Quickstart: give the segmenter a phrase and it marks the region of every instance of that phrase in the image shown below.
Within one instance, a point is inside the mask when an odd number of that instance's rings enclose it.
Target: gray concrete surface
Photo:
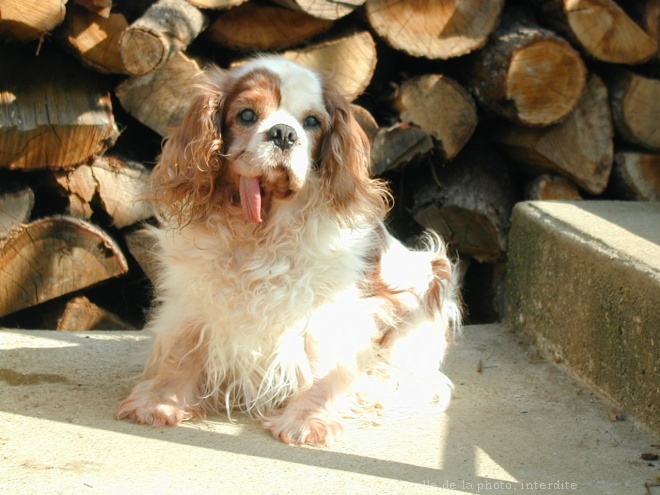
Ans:
[[[635,416],[660,435],[660,203],[603,201],[520,202],[514,209],[510,234],[505,295],[506,323],[530,337],[549,359],[563,363],[574,373],[617,403],[626,412]]]
[[[447,411],[392,415],[380,424],[356,428],[329,449],[289,447],[270,437],[256,422],[241,417],[233,424],[224,417],[213,417],[204,422],[190,422],[179,428],[153,429],[112,419],[113,410],[130,389],[130,378],[140,370],[147,339],[139,332],[72,333],[10,330],[0,331],[0,495],[110,494],[361,494],[572,493],[602,495],[658,493],[658,488],[644,485],[660,476],[660,463],[640,459],[643,453],[658,452],[660,440],[633,421],[609,421],[609,404],[569,377],[562,369],[541,359],[521,339],[502,325],[468,326],[459,342],[450,350],[445,370],[455,385],[455,395]]]

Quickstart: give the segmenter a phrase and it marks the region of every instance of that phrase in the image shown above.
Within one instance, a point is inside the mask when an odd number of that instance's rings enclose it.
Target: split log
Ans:
[[[650,60],[658,51],[657,40],[648,34],[613,0],[531,0],[540,13],[539,17],[551,27],[561,32],[583,49],[585,53],[594,58],[605,62],[625,64],[637,64]]]
[[[476,106],[471,96],[458,82],[448,77],[437,74],[428,74],[409,79],[400,86],[395,96],[393,104],[402,122],[417,126],[430,135],[437,141],[437,146],[445,159],[450,160],[454,158],[472,135],[478,122]]]
[[[171,59],[174,54],[186,48],[199,34],[206,27],[207,19],[200,10],[184,0],[158,0],[121,35],[119,48],[121,61],[126,72],[133,75],[141,75],[149,73],[158,68]]]
[[[635,151],[620,151],[615,154],[614,163],[610,185],[612,191],[621,199],[641,201],[660,201],[660,154]]]
[[[312,17],[304,12],[266,5],[263,6],[249,2],[221,14],[210,26],[207,32],[213,41],[233,49],[246,50],[277,50],[291,47],[308,41],[316,36],[329,30],[333,25],[332,21]]]
[[[319,44],[314,45],[298,50],[289,51],[282,53],[284,57],[327,75],[331,76],[340,93],[352,101],[363,93],[373,76],[377,60],[376,44],[368,32],[364,31]]]
[[[198,76],[201,70],[198,63],[179,52],[170,60],[157,70],[145,75],[128,78],[117,86],[115,93],[123,108],[136,119],[162,136],[166,136],[180,124],[191,105],[196,92],[195,83],[199,81]]]
[[[6,237],[13,228],[29,220],[34,204],[34,194],[31,188],[27,187],[23,187],[15,191],[0,193],[0,239]]]
[[[604,78],[608,86],[613,119],[616,129],[622,138],[630,143],[654,150],[660,150],[660,128],[658,124],[658,117],[660,113],[660,80],[647,78],[625,70],[615,70]]]
[[[125,259],[117,244],[107,234],[96,227],[81,220],[68,217],[47,217],[13,230],[10,235],[0,243],[0,316],[4,316],[24,308],[30,307],[54,298],[98,283],[126,273],[129,269]]]
[[[113,115],[110,95],[96,75],[85,71],[51,47],[45,47],[41,56],[36,57],[19,48],[0,47],[0,59],[4,60],[0,75],[0,167],[24,170],[70,168],[101,154],[114,143],[119,134]]]
[[[381,175],[386,172],[411,163],[431,152],[434,148],[434,143],[430,135],[418,128],[399,123],[387,128],[380,129],[375,137],[371,152],[372,170],[372,175]]]
[[[77,331],[100,330],[134,330],[134,327],[113,313],[97,305],[84,296],[78,296],[69,301],[65,306],[55,325],[55,330],[60,331]]]
[[[0,6],[0,36],[13,38],[20,41],[25,41],[41,39],[64,20],[66,0],[3,0]]]
[[[502,25],[494,33],[491,42],[471,58],[467,79],[467,86],[483,106],[490,111],[511,121],[530,126],[545,126],[561,121],[575,108],[584,88],[587,70],[579,54],[567,42],[550,31],[537,26],[528,21],[525,13],[518,9],[503,18]]]
[[[472,138],[453,161],[443,166],[430,162],[431,177],[420,177],[422,181],[414,191],[412,212],[414,219],[425,228],[431,228],[440,234],[450,246],[480,262],[493,262],[503,258],[506,252],[509,221],[515,198],[513,180],[507,165],[494,149],[480,138]]]
[[[129,252],[137,262],[140,267],[149,280],[155,282],[157,278],[158,268],[158,263],[155,254],[157,247],[156,239],[147,228],[141,228],[127,232],[123,235]]]
[[[607,184],[613,161],[613,125],[608,100],[607,89],[598,76],[590,75],[587,85],[575,111],[563,123],[543,128],[529,128],[515,125],[501,126],[493,131],[491,137],[522,169],[533,174],[548,172],[566,176],[587,192],[596,195],[603,192]]]
[[[394,48],[413,56],[435,59],[447,59],[465,55],[483,47],[486,43],[490,34],[496,28],[505,0],[367,0],[365,7],[368,21],[377,33]]]
[[[110,16],[112,8],[112,0],[75,0],[75,4],[79,5],[101,17],[106,18]]]
[[[81,7],[73,6],[68,11],[63,34],[65,43],[85,65],[105,74],[115,73],[120,74],[125,72],[119,53],[119,41],[122,34],[129,26],[123,14],[109,14],[105,17]]]
[[[527,184],[525,188],[525,200],[580,200],[582,197],[575,183],[565,177],[546,174],[537,177]]]
[[[189,3],[199,8],[208,9],[227,9],[238,6],[242,4],[248,0],[188,0]]]
[[[144,220],[154,215],[150,202],[147,197],[149,171],[139,163],[108,155],[98,158],[90,165],[82,165],[69,172],[56,172],[53,177],[69,201],[69,214],[81,218],[90,218],[94,212],[100,210],[109,217],[112,225],[118,228],[122,228]]]
[[[285,7],[302,11],[316,18],[330,20],[336,20],[349,14],[358,7],[366,2],[364,0],[272,0],[276,3]]]

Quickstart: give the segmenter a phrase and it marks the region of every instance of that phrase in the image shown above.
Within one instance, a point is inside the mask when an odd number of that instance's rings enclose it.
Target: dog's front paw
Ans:
[[[127,419],[139,423],[155,427],[168,426],[175,426],[194,417],[203,418],[204,414],[202,410],[193,409],[180,402],[172,398],[165,399],[155,394],[149,390],[149,387],[145,386],[146,382],[138,386],[128,398],[121,402],[115,414],[116,419]]]
[[[319,446],[326,446],[332,443],[344,430],[344,426],[339,418],[335,418],[328,410],[312,411],[303,411],[298,414],[293,414],[286,409],[280,413],[275,413],[265,419],[264,425],[275,437],[288,444],[303,444]]]

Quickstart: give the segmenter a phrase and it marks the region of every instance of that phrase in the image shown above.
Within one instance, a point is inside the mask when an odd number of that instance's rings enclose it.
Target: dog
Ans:
[[[157,242],[158,277],[155,283],[156,299],[146,328],[154,334],[153,348],[137,385],[117,409],[116,417],[154,426],[172,425],[220,411],[242,411],[259,418],[270,432],[285,443],[327,445],[345,430],[349,422],[386,403],[382,389],[393,393],[414,382],[440,384],[434,394],[446,402],[449,392],[439,368],[449,342],[461,321],[456,264],[449,258],[443,241],[431,232],[424,236],[421,248],[409,249],[391,235],[383,221],[391,203],[386,183],[370,176],[370,143],[352,114],[349,102],[337,92],[328,78],[284,58],[272,55],[257,57],[232,69],[206,68],[199,91],[182,123],[166,141],[150,181],[160,226],[151,228]]]

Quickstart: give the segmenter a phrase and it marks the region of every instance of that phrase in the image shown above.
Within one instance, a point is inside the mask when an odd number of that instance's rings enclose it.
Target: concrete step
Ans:
[[[356,427],[330,448],[289,447],[275,440],[255,421],[240,417],[233,423],[221,416],[175,428],[154,429],[113,419],[114,408],[131,388],[131,377],[140,371],[149,339],[140,332],[63,332],[0,330],[0,495],[167,494],[401,494],[532,493],[628,494],[659,493],[653,485],[660,472],[657,461],[642,460],[641,456],[658,450],[659,439],[633,421],[613,422],[607,418],[611,405],[567,375],[563,369],[543,359],[516,334],[502,325],[468,326],[457,344],[450,349],[445,369],[455,386],[454,398],[446,412],[403,413],[384,418],[382,424]]]
[[[602,201],[530,202],[517,204],[513,212],[504,296],[506,323],[530,337],[547,357],[566,366],[569,370],[615,402],[624,411],[639,419],[655,432],[660,434],[660,203]]]

